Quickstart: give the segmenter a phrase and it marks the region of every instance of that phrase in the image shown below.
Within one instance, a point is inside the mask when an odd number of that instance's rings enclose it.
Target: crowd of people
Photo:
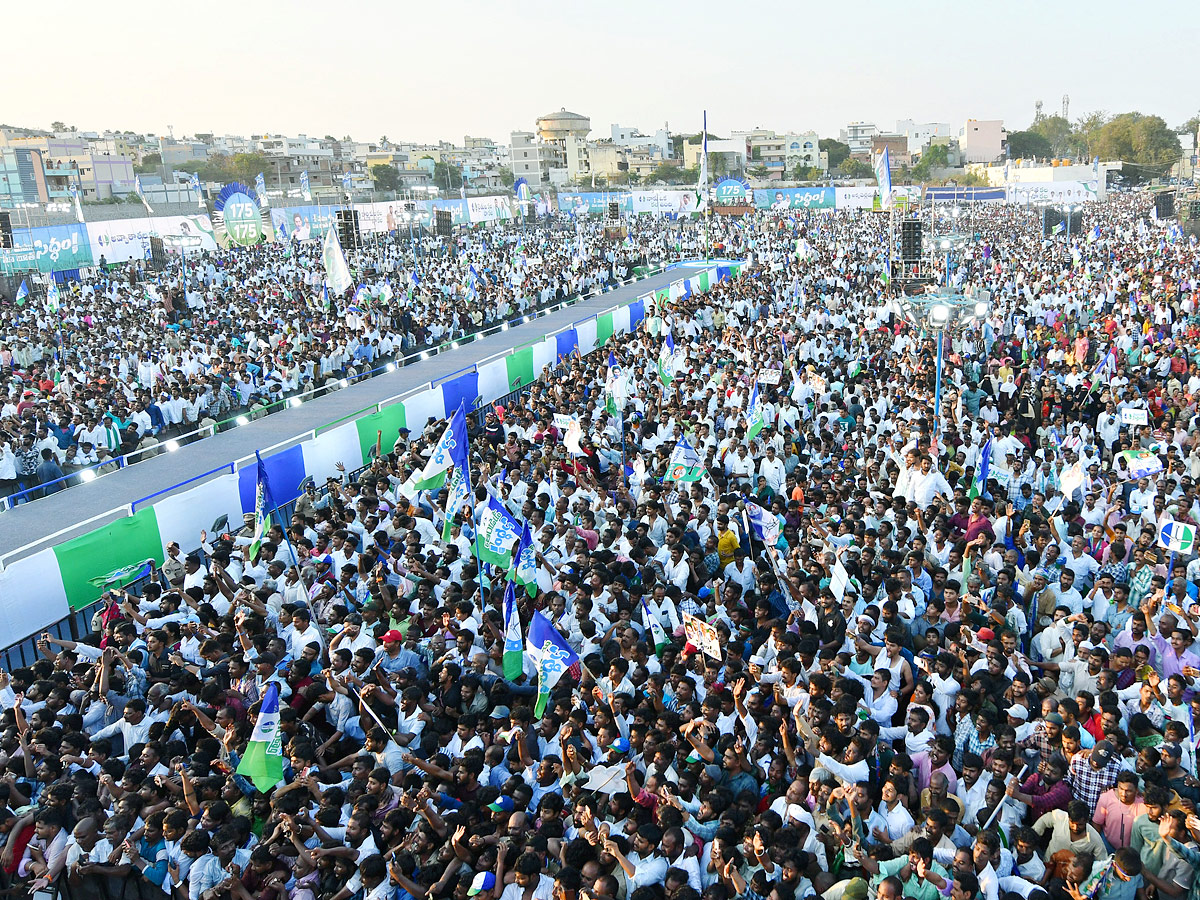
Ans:
[[[338,298],[324,290],[320,240],[281,243],[196,255],[154,273],[142,262],[106,266],[61,289],[57,310],[37,296],[19,306],[9,297],[0,329],[0,499],[17,493],[21,502],[65,489],[64,476],[89,468],[101,474],[116,468],[119,456],[135,463],[156,454],[167,439],[195,440],[243,414],[250,419],[282,407],[285,400],[337,389],[345,382],[427,350],[625,279],[638,265],[678,258],[697,241],[697,225],[672,229],[632,221],[626,241],[608,241],[598,220],[537,222],[504,231],[463,231],[452,253],[436,238],[396,234],[364,236],[363,246],[346,251],[357,286]]]
[[[43,639],[36,664],[0,676],[4,870],[19,888],[62,885],[71,897],[294,900],[807,900],[1134,900],[1196,897],[1200,864],[1196,724],[1200,678],[1197,528],[1197,245],[1151,220],[1144,193],[1087,205],[1083,234],[1044,236],[1038,211],[999,205],[970,211],[971,241],[933,265],[935,278],[985,311],[938,330],[915,314],[887,267],[887,216],[861,212],[709,222],[709,239],[746,251],[742,276],[648,312],[638,329],[543,376],[519,407],[489,409],[469,426],[471,501],[455,506],[447,488],[417,489],[446,423],[391,434],[371,466],[322,492],[313,484],[261,542],[250,535],[178,535],[144,591],[109,593],[83,642]],[[499,504],[532,536],[536,577],[512,596],[517,571],[480,557],[475,511]],[[522,630],[544,619],[577,661],[546,691],[531,651],[513,669],[507,627],[516,615]],[[237,773],[265,703],[278,700],[283,775],[273,786]],[[944,209],[937,228],[964,227]]]

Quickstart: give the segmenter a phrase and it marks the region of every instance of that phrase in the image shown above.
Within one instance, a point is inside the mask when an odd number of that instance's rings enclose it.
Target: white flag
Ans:
[[[340,294],[349,289],[353,282],[341,247],[338,241],[335,228],[330,227],[326,232],[322,253],[326,276],[325,282],[331,292]]]

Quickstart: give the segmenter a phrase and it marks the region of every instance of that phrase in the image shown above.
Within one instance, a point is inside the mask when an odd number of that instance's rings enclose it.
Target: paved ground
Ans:
[[[647,291],[666,286],[681,274],[666,272],[594,297],[535,320],[388,373],[197,442],[48,497],[0,514],[0,554],[7,553],[90,518],[126,505],[212,469],[317,428],[376,403],[447,376],[484,359],[622,303],[626,303]],[[100,525],[103,520],[77,527],[34,549],[65,541]]]

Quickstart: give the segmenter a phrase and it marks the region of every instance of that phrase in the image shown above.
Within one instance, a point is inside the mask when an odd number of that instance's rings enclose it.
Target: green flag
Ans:
[[[279,684],[271,680],[266,686],[260,710],[252,735],[245,752],[235,772],[251,780],[259,791],[265,793],[269,791],[283,780],[283,762],[279,721]]]

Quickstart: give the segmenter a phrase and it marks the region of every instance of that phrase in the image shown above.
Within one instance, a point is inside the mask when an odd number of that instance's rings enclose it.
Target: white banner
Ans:
[[[1073,203],[1100,200],[1097,182],[1063,181],[1061,182],[1015,182],[1008,185],[1006,190],[1007,202],[1018,204],[1057,203]]]
[[[1148,410],[1139,408],[1122,408],[1120,411],[1120,422],[1124,425],[1135,425],[1139,426],[1148,424]]]
[[[873,209],[877,189],[873,186],[865,186],[863,187],[835,187],[835,209]]]
[[[694,191],[679,191],[656,190],[652,191],[632,191],[632,207],[634,213],[656,213],[664,215],[686,215],[696,211],[696,195]]]
[[[94,261],[98,266],[102,255],[107,263],[150,258],[150,237],[168,238],[174,236],[199,238],[201,244],[186,249],[189,254],[217,250],[208,214],[190,216],[155,217],[87,222],[86,227]],[[168,251],[177,252],[173,245],[168,244]]]
[[[501,220],[508,220],[514,216],[508,195],[496,195],[498,196],[474,197],[467,198],[468,209],[471,222],[489,222]]]

